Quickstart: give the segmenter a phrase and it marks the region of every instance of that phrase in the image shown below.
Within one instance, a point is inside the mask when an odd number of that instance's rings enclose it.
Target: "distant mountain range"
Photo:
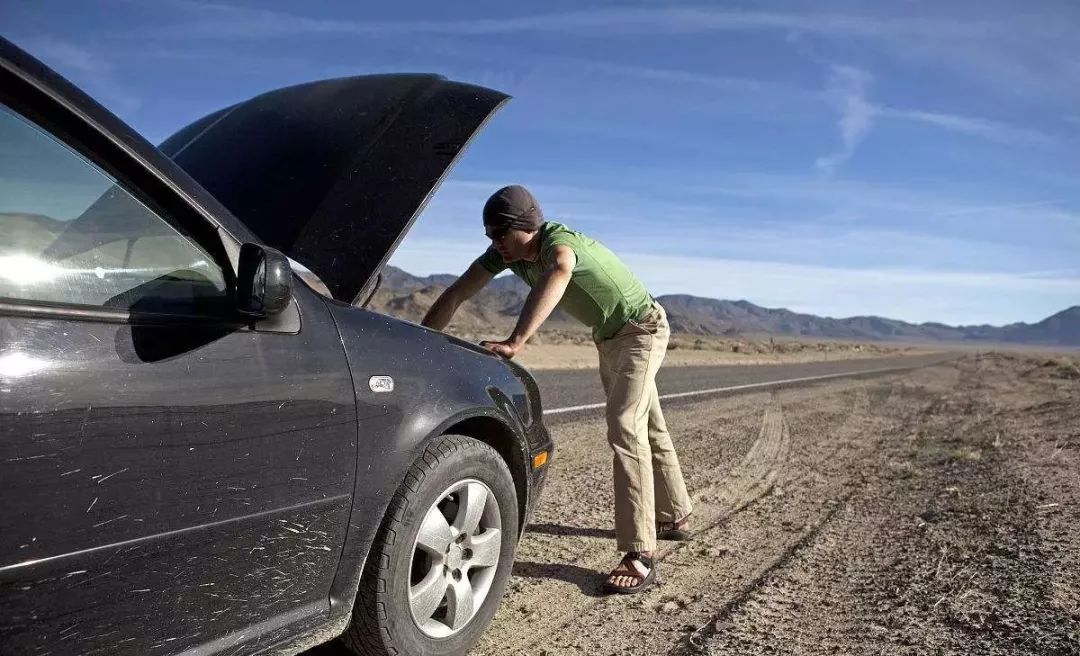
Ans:
[[[667,311],[674,332],[690,334],[730,336],[745,335],[767,335],[871,341],[939,342],[986,342],[1060,346],[1080,346],[1080,305],[1071,307],[1034,324],[1016,323],[1004,326],[950,326],[939,323],[916,324],[874,316],[863,316],[837,319],[762,307],[744,300],[732,301],[677,294],[658,297]],[[440,292],[456,280],[456,275],[445,274],[417,277],[391,265],[383,270],[383,282],[372,302],[373,310],[419,322]],[[511,325],[521,310],[530,288],[514,276],[504,276],[495,279],[476,297],[459,309],[451,328],[484,333],[489,327]],[[55,239],[65,224],[42,214],[0,213],[0,244],[15,243],[41,249]],[[580,325],[562,311],[555,311],[544,327],[562,330],[581,331]]]
[[[1004,326],[950,326],[939,323],[916,324],[874,316],[862,316],[837,319],[793,312],[789,310],[764,308],[744,300],[730,301],[677,294],[657,297],[668,313],[673,331],[691,334],[730,336],[743,335],[768,335],[872,341],[939,342],[989,342],[1060,346],[1080,346],[1080,305],[1071,307],[1034,324],[1016,323]],[[389,265],[383,271],[383,283],[372,304],[373,309],[418,322],[441,291],[455,280],[457,276],[446,274],[418,277]],[[510,324],[520,311],[529,290],[525,284],[512,275],[496,279],[476,297],[459,309],[455,323],[467,327]],[[569,328],[575,324],[570,317],[558,311],[548,321],[548,327]]]
[[[1017,323],[999,327],[987,325],[967,326],[950,326],[939,323],[916,324],[875,316],[861,316],[838,319],[797,313],[784,309],[763,308],[747,301],[726,301],[683,295],[669,295],[658,298],[667,310],[674,330],[690,333],[723,334],[730,332],[835,338],[855,340],[932,341],[974,341],[1053,345],[1080,345],[1080,306],[1074,306],[1035,324]]]

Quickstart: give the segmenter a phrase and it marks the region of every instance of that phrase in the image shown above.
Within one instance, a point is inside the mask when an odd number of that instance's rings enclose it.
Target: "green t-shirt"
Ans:
[[[547,221],[540,228],[540,252],[537,262],[519,261],[507,264],[492,246],[476,262],[495,276],[508,268],[532,288],[554,259],[554,247],[567,246],[575,252],[576,260],[571,279],[558,306],[592,329],[594,340],[599,341],[612,337],[627,321],[639,319],[651,306],[653,299],[639,280],[617,256],[601,243],[558,223]]]

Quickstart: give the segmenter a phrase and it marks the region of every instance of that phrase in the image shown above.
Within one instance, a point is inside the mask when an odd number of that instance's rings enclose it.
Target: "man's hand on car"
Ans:
[[[515,355],[521,351],[523,345],[512,338],[500,341],[481,341],[480,345],[496,354],[511,360]]]

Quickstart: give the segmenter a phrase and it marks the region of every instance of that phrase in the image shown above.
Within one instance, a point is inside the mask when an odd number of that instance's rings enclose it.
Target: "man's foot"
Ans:
[[[657,538],[665,540],[680,541],[688,540],[691,536],[689,528],[689,514],[681,519],[674,522],[657,522]]]
[[[603,592],[611,594],[632,594],[640,592],[650,587],[655,581],[655,570],[652,552],[627,552],[620,563],[611,573],[603,586]]]

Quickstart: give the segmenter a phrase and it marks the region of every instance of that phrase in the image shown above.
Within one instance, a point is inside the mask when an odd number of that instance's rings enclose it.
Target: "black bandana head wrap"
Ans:
[[[514,229],[526,231],[534,231],[539,229],[544,220],[539,204],[533,195],[525,187],[518,185],[510,185],[498,190],[488,200],[483,209],[483,221],[485,225],[497,229]]]

